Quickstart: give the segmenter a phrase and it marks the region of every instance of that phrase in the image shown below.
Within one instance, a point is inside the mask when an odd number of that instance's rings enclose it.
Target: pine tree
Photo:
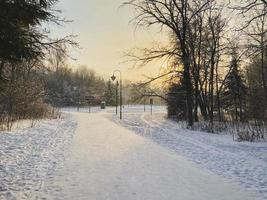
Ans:
[[[250,119],[262,120],[265,119],[266,121],[266,114],[267,102],[264,93],[264,88],[262,84],[261,73],[262,73],[261,64],[261,58],[257,57],[253,59],[253,60],[247,67],[246,80],[247,78],[248,88],[248,112]]]
[[[55,21],[57,20],[51,7],[56,1],[54,0],[42,0],[38,1],[34,0],[17,0],[13,1],[9,0],[0,0],[0,5],[0,61],[9,61],[7,62],[16,61],[21,61],[24,59],[32,59],[39,56],[43,53],[43,47],[46,43],[42,40],[49,39],[44,30],[36,28],[42,24],[42,22]]]
[[[245,118],[244,114],[246,102],[246,98],[247,90],[244,79],[240,70],[236,53],[233,53],[232,62],[231,60],[230,69],[231,71],[226,79],[225,84],[225,88],[223,94],[223,102],[225,110],[233,116],[236,121],[243,121]]]
[[[106,102],[107,105],[110,106],[114,106],[115,104],[116,99],[115,94],[115,87],[111,82],[110,80],[109,80],[106,85],[105,93],[104,94],[104,98]]]
[[[174,83],[170,85],[167,100],[168,100],[167,103],[168,117],[174,117],[178,119],[179,120],[186,120],[186,97],[185,88],[183,82],[179,83]]]

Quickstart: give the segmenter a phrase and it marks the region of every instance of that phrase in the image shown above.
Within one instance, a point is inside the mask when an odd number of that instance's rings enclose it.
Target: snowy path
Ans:
[[[247,190],[254,191],[260,193],[263,199],[267,199],[267,143],[265,142],[260,143],[238,142],[232,141],[232,135],[212,134],[196,131],[191,131],[182,127],[176,122],[164,118],[166,111],[164,107],[158,107],[156,112],[151,116],[150,113],[144,113],[142,107],[131,106],[124,109],[124,116],[122,121],[118,120],[117,117],[112,117],[111,119],[117,123],[133,131],[137,134],[150,140],[186,158],[199,166],[227,179],[237,183]],[[109,119],[111,115],[106,115]]]
[[[78,123],[73,145],[71,149],[72,153],[65,163],[64,169],[56,171],[52,179],[45,183],[43,190],[47,192],[45,198],[50,199],[58,199],[119,200],[177,200],[248,200],[253,200],[258,199],[253,194],[243,190],[239,186],[231,184],[224,179],[194,166],[194,164],[186,160],[182,157],[144,138],[137,135],[105,118],[101,113],[95,114],[75,113],[74,116]]]

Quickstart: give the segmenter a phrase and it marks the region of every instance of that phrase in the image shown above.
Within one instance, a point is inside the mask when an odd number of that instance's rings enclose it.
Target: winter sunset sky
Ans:
[[[72,34],[77,35],[76,41],[79,42],[81,49],[71,50],[71,55],[78,60],[73,65],[85,65],[94,70],[99,74],[104,76],[106,78],[110,77],[114,69],[120,69],[123,73],[124,79],[131,80],[139,80],[145,78],[141,75],[156,76],[159,72],[159,68],[163,66],[161,62],[154,63],[147,67],[133,69],[133,63],[125,62],[128,59],[124,57],[124,53],[134,48],[150,47],[153,42],[163,42],[164,40],[163,34],[157,32],[150,29],[140,28],[136,30],[134,24],[129,22],[134,16],[134,11],[128,7],[120,7],[125,0],[61,0],[58,6],[62,11],[62,16],[74,21],[66,24],[62,27],[54,27],[50,30],[55,36],[60,35]]]

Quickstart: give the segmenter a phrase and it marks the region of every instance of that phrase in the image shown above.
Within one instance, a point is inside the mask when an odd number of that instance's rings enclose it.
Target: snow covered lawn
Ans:
[[[64,168],[56,173],[52,179],[44,184],[48,191],[50,196],[46,196],[47,199],[78,200],[214,200],[255,200],[260,199],[256,195],[245,190],[235,184],[230,183],[226,180],[207,171],[198,168],[184,158],[153,142],[135,134],[131,131],[112,122],[104,117],[105,112],[92,114],[84,113],[73,113],[74,116],[78,123],[77,129],[69,158],[66,160]]]
[[[76,127],[76,123],[72,117],[66,115],[61,119],[41,121],[36,127],[17,130],[10,133],[6,132],[0,132],[0,200],[27,199],[39,199],[38,196],[43,189],[43,184],[49,180],[56,169],[57,170],[61,168],[64,160],[68,153],[68,149],[71,143]]]
[[[123,119],[121,122],[117,117],[113,115],[112,120],[132,130],[136,133],[150,139],[164,147],[169,149],[183,156],[192,161],[202,168],[207,169],[216,174],[226,178],[241,185],[244,188],[248,190],[255,191],[261,194],[263,199],[267,199],[267,143],[262,143],[234,142],[231,135],[220,135],[186,130],[173,121],[165,119],[166,111],[165,107],[154,107],[154,113],[151,117],[149,109],[145,114],[142,106],[125,106]]]
[[[85,111],[80,113],[70,111],[62,119],[41,121],[36,127],[19,130],[8,133],[0,133],[0,200],[44,199],[71,200],[125,200],[222,200],[258,200],[266,198],[266,144],[233,143],[228,136],[209,135],[204,133],[195,133],[181,129],[174,123],[163,118],[164,110],[160,107],[156,108],[153,117],[148,114],[143,114],[141,106],[133,109],[126,108],[123,121],[116,120],[112,108],[105,111],[97,110],[90,114]]]
[[[85,107],[66,107],[58,108],[61,112],[70,113],[76,112],[83,113],[97,113],[103,111],[100,107],[101,106],[93,106],[89,107],[87,106]]]

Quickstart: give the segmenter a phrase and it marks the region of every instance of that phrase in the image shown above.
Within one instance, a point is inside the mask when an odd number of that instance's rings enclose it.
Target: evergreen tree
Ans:
[[[0,45],[1,43],[0,52],[0,61],[20,61],[23,59],[30,59],[34,58],[42,53],[42,48],[45,44],[43,40],[48,38],[42,29],[36,29],[40,24],[45,21],[55,21],[56,18],[51,7],[56,1],[54,0],[43,0],[39,1],[33,0],[0,0]]]
[[[183,82],[179,83],[174,83],[170,85],[167,99],[167,103],[168,117],[174,117],[180,120],[185,120],[186,118],[186,97],[185,88]]]
[[[114,106],[116,102],[115,89],[116,91],[115,85],[111,83],[110,79],[106,84],[106,88],[104,94],[104,99],[106,103],[106,105],[110,106]]]
[[[250,119],[254,119],[261,120],[265,119],[266,121],[266,114],[267,102],[264,93],[264,88],[262,84],[261,73],[262,72],[261,67],[261,60],[259,57],[255,57],[257,58],[254,58],[250,65],[247,66],[246,75],[246,77],[248,85],[248,112]]]
[[[236,53],[233,53],[232,62],[231,60],[230,68],[230,72],[225,82],[225,88],[223,94],[223,102],[225,110],[233,116],[237,122],[238,120],[243,121],[245,118],[244,114],[246,102],[246,98],[247,90],[245,83],[244,78],[241,73],[238,62],[237,55]]]

